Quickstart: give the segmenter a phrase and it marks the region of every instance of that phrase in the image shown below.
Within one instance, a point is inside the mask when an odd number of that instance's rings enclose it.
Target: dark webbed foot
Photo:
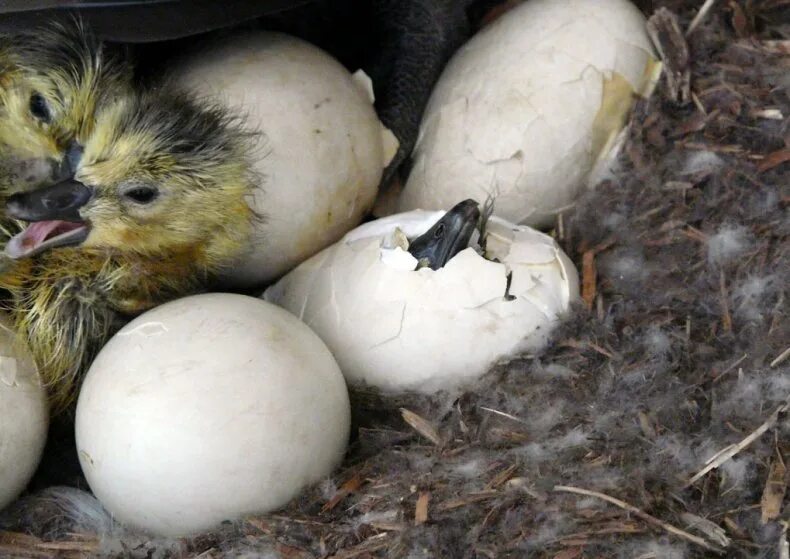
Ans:
[[[384,124],[392,130],[401,142],[398,153],[385,172],[383,183],[387,184],[395,172],[411,153],[416,139],[421,117],[433,87],[449,57],[470,35],[470,27],[466,12],[468,1],[448,0],[377,0],[374,4],[374,21],[379,30],[381,43],[369,68],[375,88],[378,112]]]

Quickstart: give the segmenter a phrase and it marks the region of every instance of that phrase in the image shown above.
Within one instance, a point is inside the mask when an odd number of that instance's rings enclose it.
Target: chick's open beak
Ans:
[[[434,270],[441,268],[455,255],[467,247],[476,228],[480,215],[479,205],[476,201],[469,199],[456,205],[449,211],[425,233],[411,242],[408,251],[420,262],[420,266],[427,266]]]
[[[6,210],[9,217],[31,222],[26,229],[8,241],[5,251],[10,258],[19,258],[31,256],[53,247],[58,246],[80,244],[88,235],[88,226],[79,215],[79,209],[89,201],[93,192],[82,183],[74,180],[69,180],[33,191],[15,194],[8,198]]]

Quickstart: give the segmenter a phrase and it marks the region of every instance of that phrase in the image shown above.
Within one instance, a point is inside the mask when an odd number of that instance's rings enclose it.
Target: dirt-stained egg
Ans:
[[[209,529],[226,520],[235,520],[247,514],[268,512],[283,506],[303,489],[329,475],[343,458],[350,431],[350,407],[346,385],[334,358],[316,334],[283,309],[255,298],[231,294],[205,294],[179,299],[148,311],[121,329],[100,352],[87,373],[77,402],[76,439],[80,462],[89,485],[103,506],[119,521],[160,535],[179,536]]]
[[[13,329],[10,319],[0,314],[0,510],[8,505],[23,491],[35,472],[44,450],[49,422],[49,412],[45,390],[42,386],[32,357],[27,348],[21,345]]]
[[[628,0],[529,0],[510,10],[476,34],[453,57],[441,75],[423,115],[409,179],[395,207],[400,211],[416,209],[444,209],[463,198],[484,199],[489,193],[496,196],[499,215],[513,222],[541,228],[552,223],[557,213],[571,205],[579,193],[611,155],[637,95],[646,95],[654,82],[657,64],[643,14]]]
[[[446,213],[417,210],[384,218],[363,225],[346,235],[342,240],[300,265],[264,293],[265,299],[288,309],[313,329],[330,347],[350,385],[369,386],[384,392],[453,390],[479,377],[499,359],[523,351],[542,348],[552,330],[579,294],[577,269],[552,238],[533,229],[493,217],[485,224],[483,242],[478,235],[472,246],[462,249],[438,270],[422,266],[409,251],[409,243],[432,227]]]
[[[371,207],[376,196],[383,171],[397,150],[397,139],[380,122],[374,109],[372,83],[362,72],[351,74],[331,56],[307,42],[284,34],[246,31],[201,46],[173,62],[170,69],[170,80],[177,85],[224,105],[244,118],[248,129],[262,134],[252,156],[261,183],[249,203],[261,218],[256,224],[256,232],[246,252],[231,266],[223,279],[224,284],[233,287],[249,287],[274,279],[338,239],[358,224]]]

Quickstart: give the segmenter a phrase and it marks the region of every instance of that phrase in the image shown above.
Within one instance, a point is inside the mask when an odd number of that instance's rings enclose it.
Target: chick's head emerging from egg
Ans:
[[[428,267],[436,271],[442,267],[459,252],[467,247],[481,219],[481,213],[476,202],[470,198],[457,204],[424,233],[410,242],[409,251],[418,261],[418,268]]]
[[[6,195],[60,182],[73,176],[86,139],[92,134],[96,113],[113,101],[129,94],[131,87],[131,66],[123,52],[106,47],[77,21],[67,25],[54,24],[39,29],[0,35],[0,193]]]
[[[255,181],[248,160],[251,135],[242,131],[238,123],[223,111],[195,101],[180,92],[162,90],[134,94],[118,100],[97,112],[95,122],[75,163],[74,176],[56,184],[12,195],[7,201],[7,211],[12,217],[30,222],[27,228],[8,243],[6,253],[13,258],[22,258],[62,247],[77,247],[84,251],[120,253],[144,258],[184,256],[211,270],[239,251],[250,234],[253,216],[246,199]]]

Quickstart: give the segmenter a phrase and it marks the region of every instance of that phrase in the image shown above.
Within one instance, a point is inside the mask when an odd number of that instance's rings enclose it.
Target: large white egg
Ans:
[[[266,291],[263,297],[293,312],[321,336],[333,352],[349,384],[374,387],[384,392],[453,390],[482,375],[498,359],[516,352],[540,348],[571,302],[578,297],[578,276],[573,264],[549,235],[493,217],[487,224],[486,258],[470,247],[461,251],[439,270],[415,269],[418,261],[405,249],[398,228],[410,240],[428,230],[445,212],[412,211],[370,222],[349,233],[344,239],[299,266]]]
[[[262,181],[249,204],[265,218],[258,226],[249,249],[224,278],[225,284],[235,287],[250,287],[275,278],[335,241],[358,224],[373,204],[384,168],[395,154],[397,142],[392,134],[381,124],[373,107],[372,85],[362,72],[353,75],[327,53],[297,38],[271,32],[249,32],[234,35],[187,54],[174,63],[170,77],[177,84],[202,96],[218,100],[238,114],[244,115],[249,128],[264,134],[255,151],[256,169]]]
[[[529,0],[506,13],[472,38],[453,56],[435,87],[423,117],[413,157],[413,167],[398,204],[399,211],[419,208],[440,210],[466,198],[484,200],[489,193],[496,195],[499,215],[511,221],[538,227],[549,225],[559,211],[572,204],[597,160],[606,156],[627,119],[635,94],[646,93],[653,81],[656,64],[643,15],[627,0]]]
[[[282,309],[255,298],[229,294],[204,294],[176,300],[149,311],[129,323],[108,342],[89,369],[79,396],[76,415],[76,441],[82,469],[95,496],[117,520],[159,534],[177,536],[210,528],[225,520],[234,520],[246,514],[272,511],[287,503],[305,487],[329,475],[342,459],[350,431],[350,405],[344,380],[329,350],[311,330]]]
[[[37,468],[45,445],[49,420],[49,411],[45,391],[41,385],[36,366],[28,350],[19,343],[9,319],[0,315],[0,510],[12,502],[25,488]]]

